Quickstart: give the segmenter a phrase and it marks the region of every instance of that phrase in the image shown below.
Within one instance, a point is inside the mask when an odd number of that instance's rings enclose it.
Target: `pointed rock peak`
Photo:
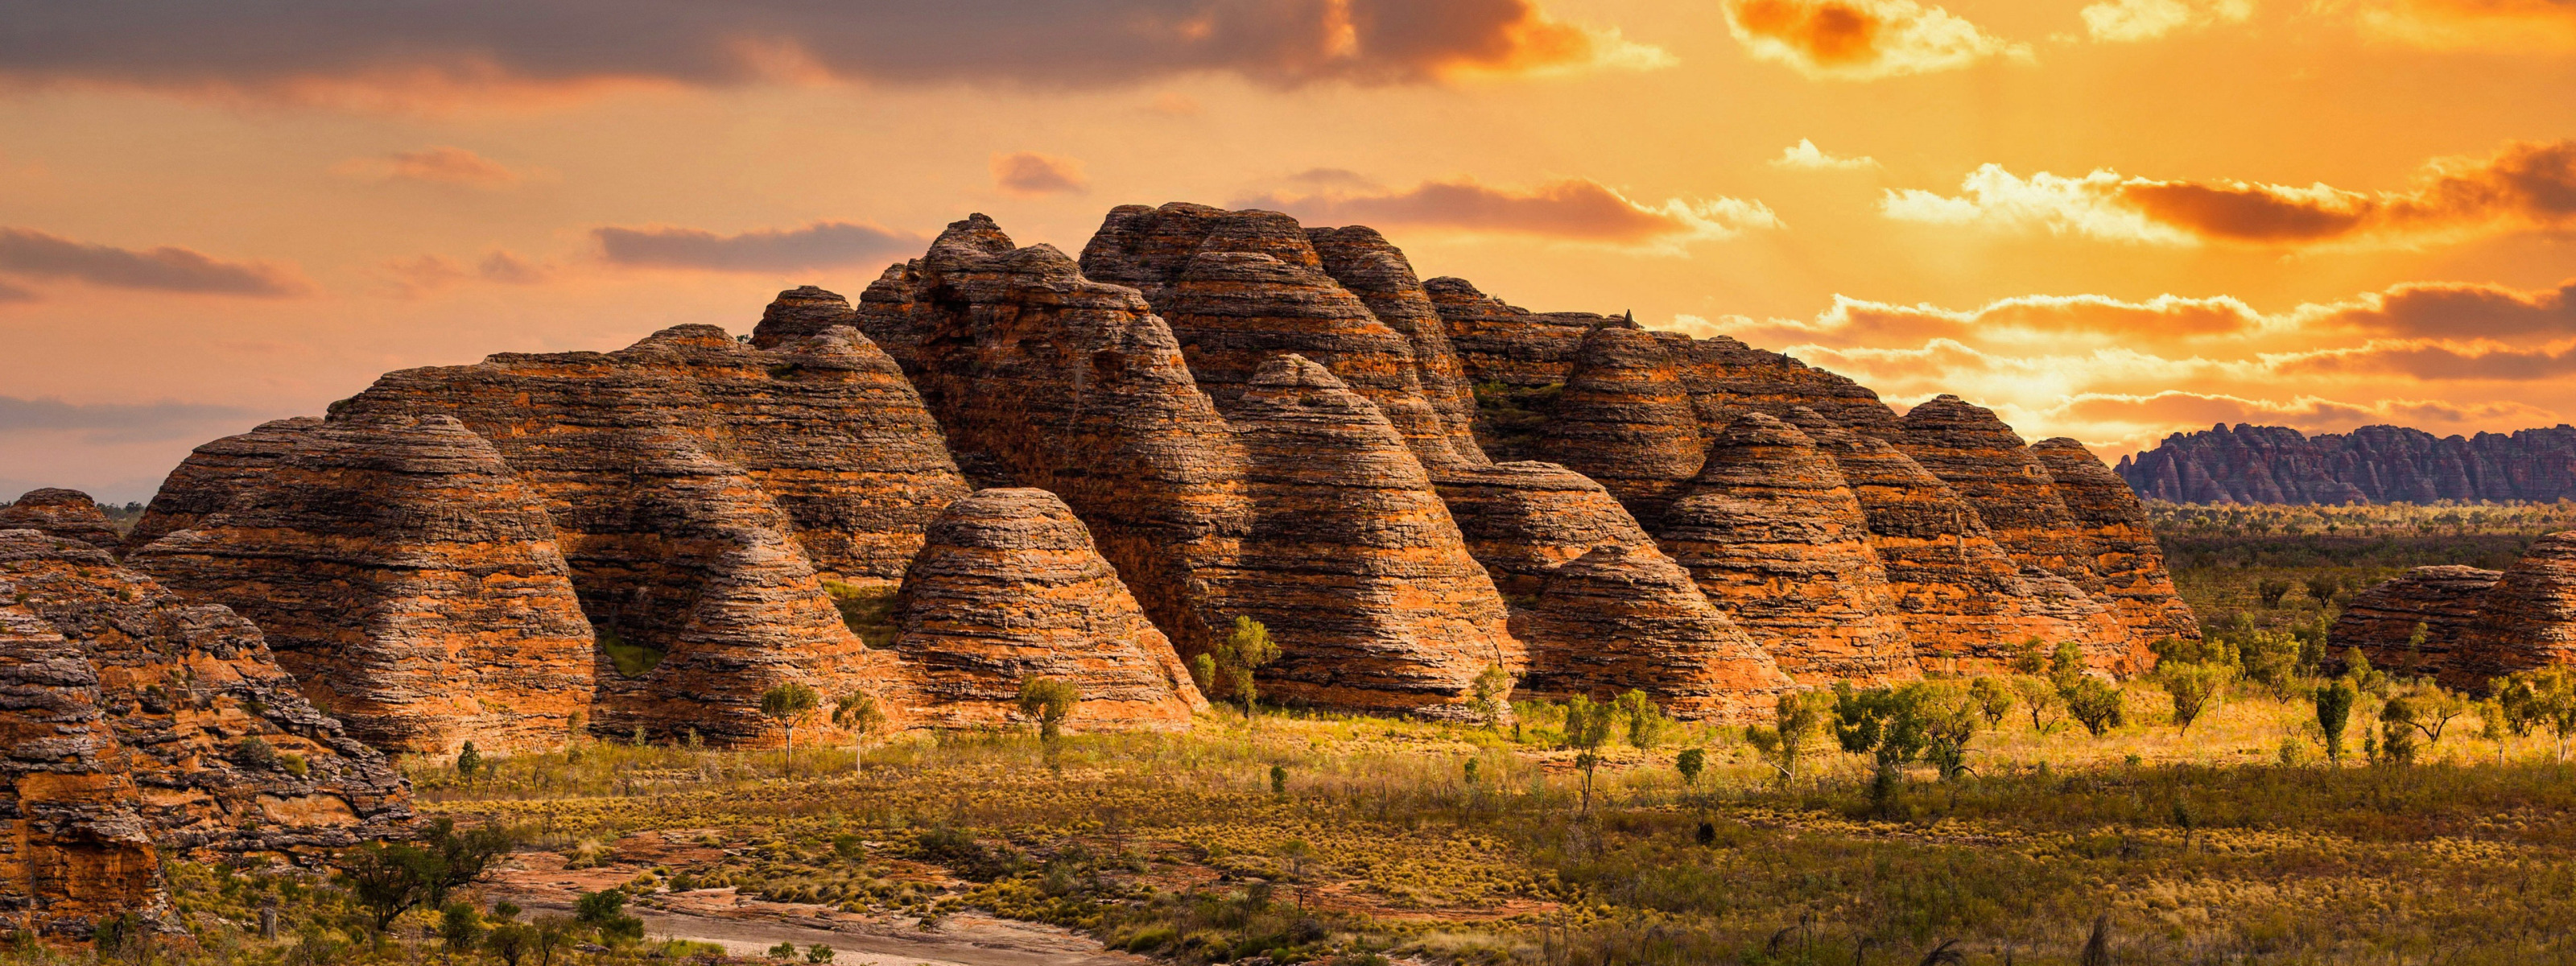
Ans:
[[[1443,276],[1424,280],[1423,285],[1425,290],[1438,296],[1444,296],[1462,300],[1483,300],[1492,298],[1466,279],[1450,276]]]
[[[1968,403],[1956,395],[1944,394],[1913,407],[1902,419],[1900,424],[1907,433],[1939,432],[1972,434],[2001,441],[2002,437],[2010,437],[2010,445],[2016,447],[2023,445],[2020,437],[1990,409]]]
[[[1003,267],[1015,272],[1048,275],[1079,275],[1080,269],[1076,260],[1051,244],[1042,242],[1008,252],[1002,259]]]
[[[1326,367],[1294,352],[1271,357],[1261,365],[1250,381],[1250,385],[1264,387],[1293,387],[1346,390],[1347,386]]]
[[[935,255],[945,250],[970,255],[999,255],[1011,252],[1016,246],[992,218],[982,213],[972,213],[965,219],[950,223],[931,245],[931,251]]]
[[[658,347],[679,348],[728,348],[737,344],[732,335],[722,328],[714,325],[691,323],[672,326],[655,332],[631,346],[629,351]]]
[[[1641,328],[1621,324],[1615,319],[1595,327],[1585,336],[1575,360],[1576,371],[1605,366],[1622,368],[1639,367],[1670,368],[1675,364],[1663,342]]]

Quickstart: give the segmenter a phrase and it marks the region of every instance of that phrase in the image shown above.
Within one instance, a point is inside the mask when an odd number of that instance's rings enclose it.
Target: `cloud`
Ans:
[[[1023,151],[994,154],[989,164],[997,186],[1009,193],[1026,196],[1084,192],[1088,185],[1082,163],[1075,159]]]
[[[2429,49],[2556,53],[2576,51],[2576,4],[2565,0],[2367,0],[2359,10],[2358,22],[2365,36]]]
[[[2295,314],[2358,331],[2402,336],[2467,338],[2507,340],[2533,336],[2556,338],[2576,336],[2576,279],[2554,289],[2520,290],[2500,286],[2453,283],[2405,283],[2324,307],[2308,306]]]
[[[2390,373],[2428,381],[2496,381],[2511,382],[2556,381],[2576,372],[2576,342],[2536,348],[2517,348],[2476,341],[2430,340],[2374,340],[2361,346],[2282,354],[2266,357],[2277,371],[2296,373]]]
[[[4,280],[0,280],[0,304],[40,301],[41,297],[34,291],[8,283]]]
[[[1450,181],[1430,181],[1405,190],[1327,190],[1304,195],[1275,193],[1237,201],[1233,206],[1281,210],[1310,222],[1402,226],[1480,234],[1511,234],[1571,241],[1657,247],[1668,251],[1687,241],[1731,238],[1747,229],[1784,227],[1763,203],[1723,197],[1708,201],[1675,198],[1652,206],[1633,201],[1615,190],[1586,179],[1565,179],[1526,189],[1492,187],[1464,178]]]
[[[385,268],[394,280],[396,296],[406,298],[420,297],[471,280],[513,285],[533,285],[552,280],[558,271],[553,265],[529,260],[504,250],[494,250],[474,265],[470,266],[440,255],[426,254],[413,259],[396,260],[385,263]]]
[[[2082,8],[2080,14],[2092,39],[2101,42],[2139,42],[2156,39],[2181,29],[2205,27],[2219,23],[2242,23],[2251,17],[2254,7],[2252,0],[2104,0]]]
[[[104,287],[174,292],[237,295],[259,297],[285,297],[306,294],[312,286],[291,268],[264,262],[226,262],[186,248],[164,246],[141,251],[78,242],[30,229],[0,228],[0,272],[39,278],[69,278]]]
[[[1797,170],[1865,170],[1879,167],[1878,162],[1869,156],[1845,157],[1833,155],[1818,148],[1808,139],[1802,139],[1797,145],[1784,149],[1782,156],[1769,162],[1772,167]]]
[[[601,227],[592,231],[608,261],[619,265],[665,267],[745,272],[770,272],[841,266],[918,252],[929,243],[926,237],[869,224],[821,220],[795,230],[761,229],[729,236],[698,229],[679,227]]]
[[[25,398],[0,395],[0,433],[69,432],[91,442],[125,442],[190,438],[203,433],[212,425],[236,425],[257,415],[253,411],[231,406],[163,401],[138,404],[72,404],[56,398]]]
[[[2411,189],[2362,193],[2319,184],[2301,187],[2243,182],[2160,181],[2099,170],[2077,179],[2042,172],[2024,179],[1990,163],[1965,178],[1957,197],[1919,190],[1887,191],[1881,211],[1892,219],[1938,224],[1972,224],[2150,244],[2187,245],[2215,242],[2277,247],[2346,246],[2407,246],[2521,230],[2576,231],[2576,139],[2548,143],[2510,142],[2485,158],[2446,157],[2427,162]]]
[[[526,179],[523,174],[468,150],[450,146],[434,146],[423,150],[351,159],[334,166],[332,173],[378,180],[404,180],[496,190],[511,187]]]
[[[2168,294],[2137,302],[2096,295],[2024,296],[1998,300],[1972,310],[1953,310],[1927,304],[1901,305],[1836,296],[1833,306],[1811,320],[1729,318],[1722,325],[1693,318],[1692,323],[1758,344],[1828,341],[1838,344],[1916,343],[1930,338],[2009,343],[2086,341],[2120,344],[2254,334],[2273,322],[2241,301],[2230,297],[2186,298]]]
[[[26,85],[89,84],[366,106],[423,106],[566,94],[625,83],[714,87],[783,80],[913,84],[962,83],[1052,88],[1124,85],[1177,76],[1225,72],[1278,88],[1323,82],[1403,85],[1466,75],[1665,66],[1668,53],[1626,40],[1614,29],[1560,21],[1531,0],[981,0],[740,0],[730,3],[625,3],[608,0],[547,0],[478,4],[463,12],[444,0],[388,0],[366,4],[288,0],[245,6],[161,0],[93,0],[78,4],[17,4],[0,39],[0,79]]]
[[[2343,431],[2365,424],[2436,425],[2493,424],[2502,421],[2528,425],[2555,421],[2554,411],[2516,402],[2461,404],[2436,400],[2383,399],[2357,404],[2307,394],[2278,400],[2224,394],[2169,391],[2141,395],[2090,393],[2076,395],[2037,413],[2067,421],[2179,427],[2235,423],[2288,426],[2306,431]]]
[[[1998,39],[1940,7],[1924,7],[1912,0],[1728,0],[1725,7],[1730,30],[1753,57],[1787,65],[1814,79],[1863,80],[1966,68],[1989,58],[2031,59],[2028,46]]]
[[[1203,110],[1201,103],[1196,99],[1184,94],[1169,91],[1158,94],[1148,105],[1146,110],[1169,117],[1189,117],[1199,115]]]

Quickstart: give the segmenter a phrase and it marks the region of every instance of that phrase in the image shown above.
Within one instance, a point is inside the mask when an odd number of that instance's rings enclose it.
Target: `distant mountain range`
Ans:
[[[2115,469],[2141,497],[2187,503],[2256,503],[2334,505],[2369,503],[2432,503],[2440,500],[2549,501],[2576,495],[2576,427],[2565,425],[2512,432],[2440,437],[2418,429],[2387,425],[2363,426],[2349,433],[2306,435],[2292,428],[2240,424],[2167,437],[2157,448],[2121,460]]]

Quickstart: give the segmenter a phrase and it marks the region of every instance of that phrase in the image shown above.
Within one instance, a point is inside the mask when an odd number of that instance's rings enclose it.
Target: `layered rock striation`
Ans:
[[[1579,695],[1603,699],[1631,690],[1641,691],[1678,718],[1741,722],[1767,717],[1778,695],[1796,686],[1769,654],[1708,601],[1685,570],[1652,546],[1612,544],[1603,545],[1555,569],[1530,612],[1514,623],[1528,640],[1528,671],[1520,687],[1531,695],[1561,699]]]
[[[2064,552],[2084,567],[2065,571],[2081,590],[2108,605],[2135,640],[2151,641],[2167,636],[2195,641],[2203,635],[2196,617],[2181,600],[2139,498],[2098,457],[2076,440],[2060,437],[2032,444],[2030,450],[2048,471],[2076,527],[2075,539],[2066,543]]]
[[[2564,531],[2541,537],[2488,589],[2466,634],[2460,636],[2445,675],[2461,688],[2481,688],[2494,677],[2545,667],[2576,663],[2576,531]]]
[[[898,606],[902,630],[891,648],[911,665],[929,705],[922,713],[924,722],[947,726],[987,726],[1013,721],[1024,681],[1050,677],[1076,685],[1082,696],[1067,724],[1073,728],[1187,728],[1194,713],[1207,707],[1166,636],[1149,621],[1109,564],[1095,550],[1090,532],[1063,501],[1041,489],[999,488],[980,491],[952,504],[929,530],[927,544],[908,572]]]
[[[103,550],[116,551],[122,538],[91,497],[82,491],[57,488],[41,488],[24,493],[14,502],[0,509],[0,529],[34,529],[62,539],[78,540]]]
[[[1752,348],[1729,336],[1688,338],[1678,333],[1659,333],[1673,350],[1682,382],[1707,427],[1723,426],[1739,413],[1754,411],[1785,419],[1793,408],[1807,408],[1838,425],[1882,438],[1891,438],[1897,429],[1897,415],[1872,391],[1843,376],[1814,368],[1783,354]]]
[[[0,691],[11,698],[0,711],[9,780],[0,808],[13,849],[0,858],[0,891],[42,931],[81,934],[95,926],[102,913],[164,909],[154,861],[171,855],[275,853],[302,858],[391,833],[410,822],[408,788],[381,754],[350,737],[297,693],[291,676],[275,664],[257,628],[221,606],[188,603],[89,544],[22,529],[0,531]]]
[[[1698,586],[1788,672],[1806,684],[1827,684],[1844,679],[1876,684],[1920,675],[1890,591],[1886,570],[1871,544],[1868,518],[1837,464],[1801,430],[1759,412],[1744,412],[1714,437],[1703,468],[1666,513],[1656,539],[1693,576]]]
[[[1699,472],[1706,449],[1695,410],[1662,339],[1633,326],[1607,325],[1592,330],[1583,340],[1566,384],[1535,447],[1539,459],[1560,464],[1603,483],[1645,527],[1655,527],[1683,484]]]
[[[277,660],[309,700],[332,711],[355,737],[383,750],[444,755],[471,741],[483,750],[510,753],[556,747],[591,709],[596,648],[543,500],[514,475],[495,448],[450,416],[360,415],[336,421],[289,420],[254,431],[280,444],[264,472],[240,476],[221,508],[128,553],[129,564],[192,600],[224,605],[260,626]],[[249,444],[231,439],[208,447],[218,453],[241,451]]]
[[[2374,666],[2411,674],[2434,674],[2448,686],[2484,689],[2484,680],[2471,681],[2459,660],[2459,648],[2502,572],[2463,566],[2421,566],[2354,594],[2332,626],[2326,643],[2335,658],[2348,648],[2359,648]],[[2425,632],[2421,642],[2412,642],[2418,626]]]

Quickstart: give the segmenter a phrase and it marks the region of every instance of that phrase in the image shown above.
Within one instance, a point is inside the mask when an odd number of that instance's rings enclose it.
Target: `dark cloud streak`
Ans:
[[[32,230],[0,227],[0,272],[43,278],[70,278],[106,287],[176,292],[278,297],[306,294],[311,287],[288,268],[257,262],[225,262],[186,248],[164,246],[142,251],[79,242]]]
[[[866,224],[826,220],[795,229],[761,229],[728,236],[685,227],[604,227],[593,230],[608,261],[622,265],[748,272],[784,271],[840,266],[920,251],[929,241],[925,237]]]

